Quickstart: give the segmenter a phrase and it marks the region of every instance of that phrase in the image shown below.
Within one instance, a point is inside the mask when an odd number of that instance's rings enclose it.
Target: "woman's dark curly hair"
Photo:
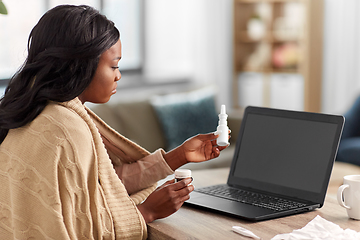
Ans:
[[[3,97],[0,101],[0,145],[10,129],[18,128],[27,124],[38,116],[50,101],[63,102],[71,100],[77,97],[85,90],[92,80],[99,62],[100,55],[116,43],[119,39],[120,35],[113,22],[109,20],[96,10],[88,6],[61,5],[54,8],[45,13],[30,33],[28,41],[28,57],[20,70],[11,79]]]

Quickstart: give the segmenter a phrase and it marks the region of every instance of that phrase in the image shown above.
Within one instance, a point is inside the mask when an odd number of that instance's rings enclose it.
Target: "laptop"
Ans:
[[[245,109],[228,178],[227,184],[219,185],[196,189],[190,194],[190,199],[184,204],[220,212],[252,221],[258,221],[271,219],[314,210],[323,206],[324,201],[334,161],[337,151],[344,123],[344,116],[267,108],[249,106]]]

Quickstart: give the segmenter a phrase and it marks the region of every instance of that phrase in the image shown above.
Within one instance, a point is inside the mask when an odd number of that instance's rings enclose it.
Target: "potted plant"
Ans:
[[[4,15],[8,14],[7,10],[3,2],[1,1],[3,0],[0,0],[0,14],[4,14]]]

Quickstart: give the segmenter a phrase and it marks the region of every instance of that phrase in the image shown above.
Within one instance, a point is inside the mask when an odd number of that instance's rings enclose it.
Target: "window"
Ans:
[[[0,83],[6,83],[6,81],[2,81],[10,78],[16,72],[26,59],[27,53],[27,42],[30,31],[36,24],[42,15],[49,9],[61,4],[72,4],[77,5],[84,4],[92,6],[99,10],[115,23],[120,32],[123,47],[123,57],[120,63],[121,70],[136,69],[140,69],[141,65],[141,17],[141,0],[70,0],[66,1],[62,0],[3,0],[8,11],[8,15],[0,15]]]
[[[8,79],[12,76],[25,60],[27,54],[26,51],[28,35],[41,16],[45,11],[44,0],[34,0],[30,1],[26,0],[16,0],[18,1],[7,0],[3,1],[6,6],[8,11],[8,15],[0,15],[0,27],[1,31],[0,38],[0,79]]]

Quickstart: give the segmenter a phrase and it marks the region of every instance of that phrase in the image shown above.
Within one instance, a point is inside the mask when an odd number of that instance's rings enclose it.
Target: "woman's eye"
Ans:
[[[118,69],[120,68],[118,66],[115,66],[111,68],[115,70]]]

